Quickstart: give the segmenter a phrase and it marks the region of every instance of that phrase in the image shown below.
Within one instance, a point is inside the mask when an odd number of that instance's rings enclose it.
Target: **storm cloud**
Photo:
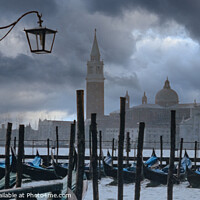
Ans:
[[[200,14],[199,10],[200,6],[200,2],[197,0],[190,1],[188,0],[161,0],[163,1],[157,0],[151,0],[153,1],[145,0],[127,0],[123,1],[119,0],[111,0],[107,1],[105,0],[99,1],[87,0],[87,4],[88,8],[91,12],[98,12],[111,16],[119,16],[124,14],[122,13],[128,10],[145,10],[158,16],[161,24],[169,20],[174,20],[184,26],[190,32],[192,36],[199,39],[200,33],[200,26],[199,22]]]
[[[58,119],[68,119],[73,120],[76,116],[76,89],[85,89],[86,66],[89,59],[94,35],[94,29],[97,28],[97,38],[101,55],[104,62],[105,78],[105,114],[119,109],[119,97],[124,95],[128,90],[131,101],[131,106],[141,104],[142,94],[146,92],[149,103],[154,103],[156,92],[163,87],[165,79],[169,78],[171,86],[179,95],[180,102],[191,102],[195,99],[200,102],[199,75],[200,70],[199,47],[199,11],[200,5],[199,1],[180,0],[176,1],[170,0],[157,1],[139,0],[119,0],[99,1],[88,0],[84,1],[78,0],[69,1],[61,0],[38,0],[32,1],[18,0],[16,5],[14,0],[2,0],[0,10],[0,24],[4,26],[13,22],[24,13],[31,10],[38,10],[43,16],[44,26],[58,30],[52,54],[48,55],[35,55],[30,53],[23,29],[37,27],[37,17],[29,15],[23,18],[6,38],[0,44],[0,119],[2,123],[14,116],[27,123],[33,118],[37,121],[39,118]],[[1,31],[0,36],[4,35],[5,31]]]

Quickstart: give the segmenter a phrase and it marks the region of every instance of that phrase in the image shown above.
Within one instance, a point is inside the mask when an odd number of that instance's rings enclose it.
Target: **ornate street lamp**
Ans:
[[[4,39],[10,32],[19,21],[25,16],[29,14],[33,13],[37,14],[39,27],[38,28],[30,29],[24,29],[24,30],[26,33],[27,38],[30,49],[31,52],[33,53],[40,54],[51,53],[53,46],[55,38],[56,33],[57,31],[49,29],[45,27],[42,27],[42,24],[43,20],[41,19],[42,15],[42,14],[40,15],[38,11],[29,11],[24,14],[14,22],[12,24],[2,27],[0,27],[0,29],[5,29],[11,27],[8,31],[0,40],[0,41]]]

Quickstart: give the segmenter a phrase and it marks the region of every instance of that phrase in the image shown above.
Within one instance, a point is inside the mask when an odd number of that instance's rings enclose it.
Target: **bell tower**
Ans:
[[[93,44],[90,56],[90,60],[87,63],[87,67],[86,86],[86,117],[88,120],[91,116],[91,113],[95,113],[97,114],[97,118],[103,116],[104,116],[104,80],[105,80],[104,76],[103,65],[103,61],[100,60],[100,54],[96,36],[96,30],[95,28],[94,39]]]
[[[145,91],[144,94],[142,98],[142,104],[147,104],[147,99]]]

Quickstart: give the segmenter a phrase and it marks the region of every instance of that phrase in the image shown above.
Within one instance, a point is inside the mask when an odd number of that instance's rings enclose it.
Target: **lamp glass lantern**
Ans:
[[[45,27],[37,27],[39,28],[31,29],[24,29],[28,42],[30,49],[30,50],[32,53],[41,54],[51,53],[53,46],[55,38],[56,33],[57,31],[49,29]]]

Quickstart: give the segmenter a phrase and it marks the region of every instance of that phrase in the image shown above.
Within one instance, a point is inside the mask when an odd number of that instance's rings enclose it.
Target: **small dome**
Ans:
[[[167,78],[167,81],[166,79],[165,84],[162,90],[158,91],[158,93],[156,95],[155,100],[155,104],[159,104],[158,105],[166,107],[178,104],[179,100],[178,101],[178,96],[176,92],[170,88],[170,83]]]

